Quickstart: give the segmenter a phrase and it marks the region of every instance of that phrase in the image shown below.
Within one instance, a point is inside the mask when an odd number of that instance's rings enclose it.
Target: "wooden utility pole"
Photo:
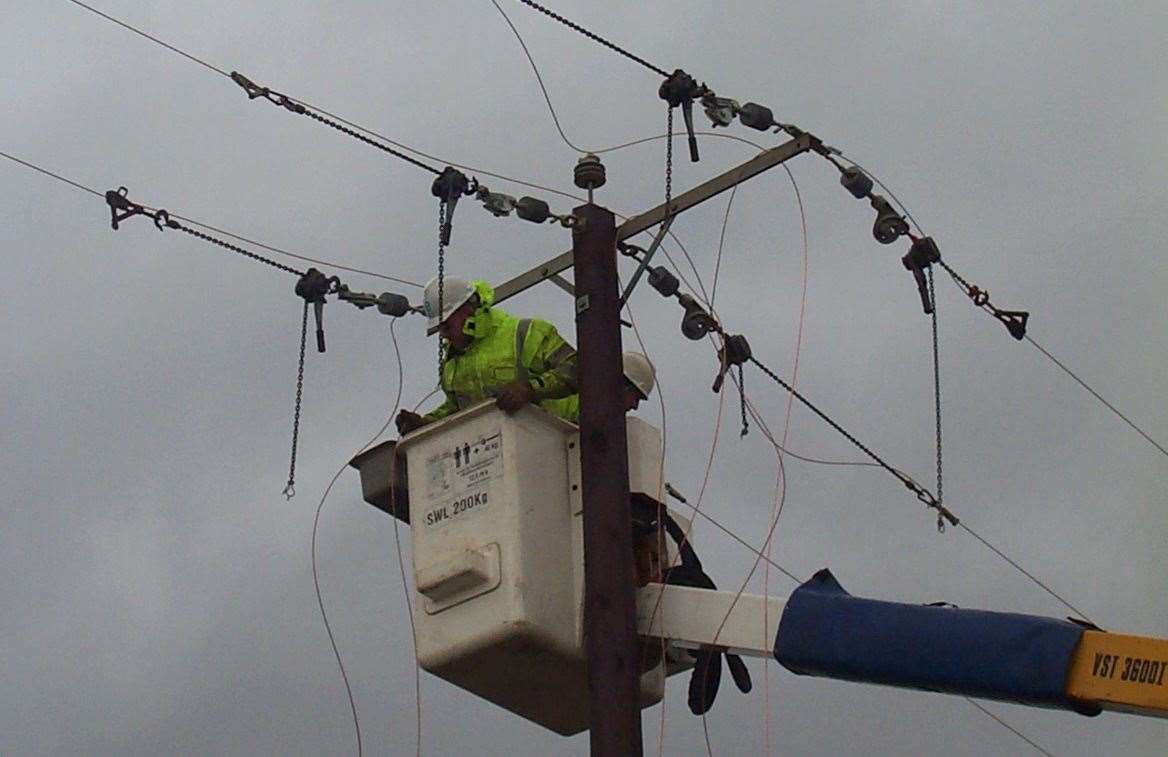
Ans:
[[[585,566],[585,650],[588,662],[589,712],[592,756],[597,757],[624,757],[642,755],[640,680],[625,416],[620,400],[623,381],[616,243],[652,228],[678,214],[804,152],[825,150],[817,138],[803,133],[664,203],[629,219],[616,228],[613,213],[592,203],[592,190],[604,184],[604,170],[596,156],[588,155],[576,167],[576,185],[588,190],[589,203],[574,209],[573,248],[495,287],[496,304],[544,281],[551,281],[575,296],[581,409],[579,420]],[[558,274],[574,266],[574,286]]]
[[[590,740],[592,757],[625,757],[642,753],[636,613],[625,413],[620,401],[623,381],[615,219],[610,211],[589,202],[572,211],[578,222],[573,231],[580,407],[579,419],[585,573],[584,635],[588,666]],[[603,170],[595,156],[588,156],[577,169],[577,183],[590,191],[604,183]]]

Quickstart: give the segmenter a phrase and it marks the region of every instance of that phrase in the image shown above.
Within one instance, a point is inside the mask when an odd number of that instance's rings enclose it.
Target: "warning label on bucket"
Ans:
[[[501,436],[499,428],[485,434],[470,436],[443,450],[434,453],[426,461],[427,508],[421,520],[425,526],[441,525],[453,519],[484,511],[489,503],[489,483],[502,475]]]

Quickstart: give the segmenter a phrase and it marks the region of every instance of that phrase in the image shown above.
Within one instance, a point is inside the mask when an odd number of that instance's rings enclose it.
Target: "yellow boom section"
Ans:
[[[1070,697],[1096,703],[1104,709],[1164,718],[1168,718],[1168,639],[1161,639],[1095,631],[1086,631],[1079,642],[1068,676],[1066,692]]]

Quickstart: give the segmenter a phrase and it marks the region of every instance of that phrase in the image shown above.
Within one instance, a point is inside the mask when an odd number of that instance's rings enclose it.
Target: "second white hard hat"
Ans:
[[[427,333],[434,333],[440,325],[455,311],[471,299],[476,293],[474,287],[465,279],[453,276],[445,276],[443,282],[441,313],[439,313],[439,289],[437,276],[430,280],[424,289],[423,306],[424,313],[427,318]]]
[[[635,352],[624,352],[623,357],[623,373],[626,378],[640,393],[643,399],[648,399],[655,385],[655,369],[648,359],[642,354]]]

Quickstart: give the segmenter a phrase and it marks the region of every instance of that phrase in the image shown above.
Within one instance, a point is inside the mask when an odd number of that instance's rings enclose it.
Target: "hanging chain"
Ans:
[[[738,366],[738,382],[740,398],[741,418],[742,425],[740,437],[748,435],[749,427],[747,418],[746,401],[744,383],[744,373],[743,366],[740,362]]]
[[[283,493],[288,500],[295,496],[295,471],[298,441],[298,433],[301,411],[302,395],[306,348],[306,341],[309,306],[309,302],[305,299],[303,312],[299,354],[299,359],[292,440],[289,478]]]
[[[667,218],[671,213],[670,205],[672,197],[672,172],[673,152],[672,148],[673,130],[673,107],[667,104],[666,158],[665,171],[665,194],[666,214]]]
[[[881,467],[890,473],[916,495],[919,500],[929,508],[934,509],[952,525],[957,525],[961,522],[955,515],[942,505],[938,498],[905,474],[891,466],[856,438],[849,433],[775,373],[752,356],[749,360],[759,368],[769,377],[792,395]]]
[[[941,391],[940,386],[938,325],[933,270],[931,265],[927,270],[929,293],[930,300],[932,304],[932,336],[935,406],[936,440],[936,493],[938,505],[943,502],[942,445]],[[937,527],[939,532],[944,532],[945,524],[938,510]]]
[[[438,259],[438,312],[439,326],[442,322],[444,306],[444,265],[445,245],[443,241],[443,229],[445,225],[447,210],[447,203],[443,198],[439,204],[438,228],[439,232]],[[442,337],[439,333],[438,344],[438,386],[442,387],[445,359],[445,352]]]

